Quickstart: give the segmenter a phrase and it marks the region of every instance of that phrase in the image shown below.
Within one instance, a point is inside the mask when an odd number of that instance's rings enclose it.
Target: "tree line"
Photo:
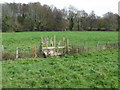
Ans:
[[[33,31],[80,31],[84,30],[93,31],[104,31],[108,30],[113,31],[118,31],[120,28],[120,16],[111,12],[109,12],[105,13],[102,17],[96,15],[94,11],[90,11],[92,12],[89,14],[83,10],[79,10],[75,8],[76,7],[70,5],[68,8],[61,9],[61,10],[56,8],[55,6],[42,5],[38,2],[36,2],[34,3],[25,4],[19,3],[6,3],[2,4],[2,31],[5,32],[14,32]]]

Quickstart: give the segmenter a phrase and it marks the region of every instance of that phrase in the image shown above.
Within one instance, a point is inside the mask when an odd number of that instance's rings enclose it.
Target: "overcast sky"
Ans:
[[[73,5],[75,7],[80,10],[84,10],[88,13],[90,13],[92,9],[93,10],[94,10],[97,15],[100,16],[101,16],[107,12],[119,13],[118,12],[118,4],[119,0],[0,0],[0,3],[9,2],[24,3],[35,2],[39,2],[43,5],[44,4],[50,5],[54,5],[56,7],[60,9],[62,9],[69,6],[69,5]]]

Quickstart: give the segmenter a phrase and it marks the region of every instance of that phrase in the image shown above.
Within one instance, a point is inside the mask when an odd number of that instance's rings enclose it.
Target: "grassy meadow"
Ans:
[[[44,59],[44,58],[38,59],[40,58],[32,59],[21,59],[14,61],[8,60],[10,61],[3,61],[2,65],[3,71],[2,73],[3,85],[4,88],[117,88],[118,86],[118,50],[105,50],[103,51],[99,51],[95,52],[78,54],[72,55],[67,55],[61,58],[57,58],[53,57]]]
[[[55,34],[57,38],[57,41],[62,40],[63,37],[68,38],[70,43],[70,44],[74,44],[79,45],[77,46],[83,45],[84,41],[86,43],[86,47],[92,48],[96,46],[96,42],[99,42],[101,44],[105,44],[107,40],[108,41],[112,43],[117,42],[118,40],[118,32],[106,32],[98,31],[100,32],[89,31],[91,32],[87,31],[78,32],[80,31],[71,32],[70,31],[66,32],[26,32],[10,33],[2,33],[2,39],[3,37],[2,44],[3,44],[5,49],[11,51],[16,49],[16,47],[19,47],[25,49],[29,48],[33,48],[33,46],[35,46],[39,47],[40,41],[42,36],[43,37],[48,37],[53,38]]]
[[[118,88],[118,49],[106,49],[108,50],[103,50],[95,51],[91,52],[77,53],[73,55],[66,55],[60,58],[53,57],[45,58],[38,58],[24,59],[12,60],[2,61],[2,70],[3,68],[2,76],[3,88]],[[97,41],[101,42],[99,43],[101,44],[105,44],[107,40],[108,41],[112,43],[114,43],[118,41],[118,32],[104,32],[84,31],[80,32],[76,31],[77,32],[72,32],[68,31],[70,32],[28,32],[8,33],[2,33],[2,43],[4,46],[5,50],[11,51],[15,50],[16,47],[27,48],[25,49],[35,46],[39,47],[40,39],[41,35],[43,37],[52,37],[56,35],[58,41],[65,37],[69,39],[70,43],[73,43],[77,45],[81,45],[85,42],[87,43],[86,47],[93,48],[95,47]]]

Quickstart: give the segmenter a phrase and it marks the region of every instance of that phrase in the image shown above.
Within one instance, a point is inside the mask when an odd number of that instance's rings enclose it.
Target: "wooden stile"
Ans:
[[[65,52],[68,53],[68,46],[69,42],[68,39],[66,39],[63,37],[62,43],[61,41],[57,42],[56,41],[56,35],[54,35],[54,39],[52,42],[52,37],[49,41],[48,38],[47,39],[46,37],[44,42],[42,38],[41,37],[40,50],[40,54],[46,56],[44,57],[51,56],[57,56],[65,54]],[[60,51],[63,50],[63,52]],[[45,44],[44,45],[44,43],[45,43]],[[59,50],[60,49],[62,50]],[[60,52],[61,52],[61,53],[60,54]]]

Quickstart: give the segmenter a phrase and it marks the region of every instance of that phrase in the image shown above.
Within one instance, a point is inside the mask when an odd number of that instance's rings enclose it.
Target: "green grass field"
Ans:
[[[40,58],[34,59],[22,59],[14,61],[3,61],[2,65],[3,69],[3,74],[2,72],[3,80],[3,87],[6,88],[117,88],[118,86],[118,50],[106,50],[104,51],[99,51],[95,52],[78,54],[72,55],[67,55],[61,58],[57,58],[53,57],[44,59],[44,58],[38,59]]]
[[[43,58],[23,59],[19,59],[15,61],[12,60],[4,61],[2,63],[3,72],[2,73],[3,87],[6,88],[58,88],[117,88],[118,86],[118,49],[111,49],[109,50],[104,50],[89,52],[83,53],[79,53],[72,55],[66,55],[60,58],[53,57],[47,58]],[[109,41],[113,43],[118,41],[118,32],[92,32],[94,31],[88,32],[84,31],[82,32],[30,32],[10,33],[3,33],[3,45],[5,46],[5,50],[10,50],[10,51],[14,50],[17,46],[26,48],[28,47],[39,46],[40,38],[41,36],[46,37],[52,37],[56,35],[58,40],[61,40],[63,36],[64,37],[68,38],[72,44],[73,43],[79,45],[83,44],[83,42],[87,42],[87,46],[90,47],[95,47],[96,42],[98,41],[102,44],[105,44],[106,41]]]
[[[118,32],[102,32],[86,31],[78,32],[80,31],[73,32],[67,31],[69,32],[26,32],[10,33],[3,33],[2,35],[3,39],[2,42],[6,50],[7,50],[11,51],[16,49],[16,47],[19,47],[24,49],[25,47],[25,49],[29,48],[33,48],[33,46],[35,46],[39,47],[41,36],[44,37],[51,37],[53,38],[55,34],[57,37],[57,41],[62,40],[63,37],[68,38],[70,43],[70,44],[83,45],[84,42],[86,42],[86,47],[90,47],[91,48],[95,47],[96,43],[96,42],[100,42],[100,44],[105,44],[107,40],[108,41],[112,43],[117,42],[118,40]]]

